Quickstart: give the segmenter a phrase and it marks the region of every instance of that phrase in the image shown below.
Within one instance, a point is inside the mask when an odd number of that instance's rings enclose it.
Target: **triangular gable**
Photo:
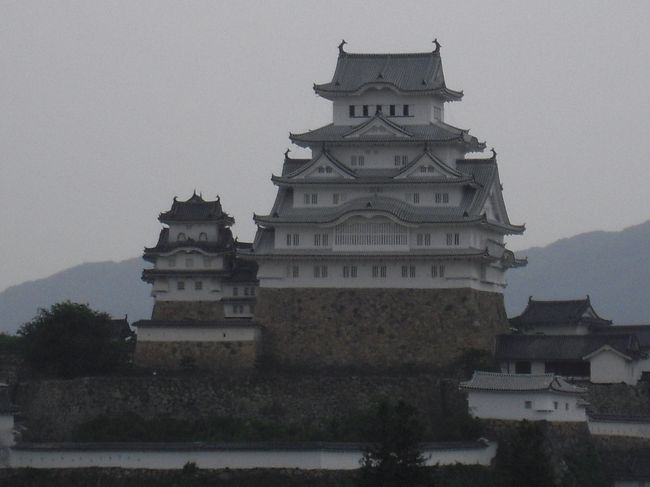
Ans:
[[[393,179],[400,179],[414,177],[461,178],[465,176],[462,173],[444,163],[443,161],[428,151],[425,151],[402,169]],[[423,166],[426,171],[421,171]]]
[[[609,345],[606,344],[602,346],[590,353],[581,358],[584,360],[589,360],[594,357],[600,354],[605,352],[609,352],[624,359],[624,360],[631,361],[633,360],[632,357],[617,350]]]
[[[373,138],[380,137],[395,137],[410,138],[414,136],[404,128],[388,120],[380,113],[379,113],[367,121],[355,127],[350,131],[343,135],[343,139],[352,138],[360,138],[369,137]]]
[[[312,161],[304,165],[294,172],[286,175],[285,178],[296,179],[301,179],[309,177],[330,177],[349,179],[353,179],[357,177],[356,173],[347,167],[335,158],[327,151],[322,151]],[[325,172],[319,173],[319,167],[322,167]],[[332,170],[327,172],[327,167]]]

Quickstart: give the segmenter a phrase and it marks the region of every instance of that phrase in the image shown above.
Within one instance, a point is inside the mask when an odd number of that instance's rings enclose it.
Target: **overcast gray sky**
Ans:
[[[525,236],[511,238],[511,248],[520,249],[595,229],[616,230],[650,219],[650,28],[650,2],[594,1],[344,1],[58,1],[0,0],[0,288],[38,278],[82,262],[123,259],[139,255],[144,245],[154,245],[160,226],[155,217],[169,206],[174,195],[187,199],[195,188],[208,198],[220,194],[225,209],[236,217],[240,241],[253,238],[252,212],[267,213],[276,193],[269,177],[280,169],[289,131],[301,132],[330,122],[330,103],[313,95],[312,83],[330,81],[342,37],[349,52],[395,52],[431,50],[433,37],[440,39],[448,87],[465,90],[465,100],[448,106],[446,119],[496,148],[511,221],[528,224]]]

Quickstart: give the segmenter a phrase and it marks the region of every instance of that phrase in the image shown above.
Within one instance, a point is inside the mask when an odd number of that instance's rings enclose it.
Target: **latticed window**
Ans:
[[[336,246],[386,246],[407,245],[408,239],[406,228],[395,223],[389,222],[380,223],[376,222],[346,222],[335,227],[334,237]]]

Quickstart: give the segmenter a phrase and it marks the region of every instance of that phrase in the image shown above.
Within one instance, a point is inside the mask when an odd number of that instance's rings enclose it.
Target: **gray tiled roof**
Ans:
[[[461,383],[461,388],[471,390],[504,391],[539,391],[550,390],[559,392],[580,394],[586,392],[585,388],[575,386],[570,384],[560,377],[553,374],[515,374],[475,371],[472,378],[468,381]]]
[[[345,137],[351,132],[371,122],[376,118],[387,119],[380,114],[358,125],[339,125],[329,124],[314,130],[296,134],[290,133],[290,140],[300,146],[307,146],[324,143],[350,143],[357,144],[361,142],[393,142],[397,143],[406,142],[428,143],[432,144],[443,143],[461,142],[470,146],[476,150],[484,149],[484,144],[479,142],[476,137],[468,135],[467,131],[440,122],[420,125],[399,125],[388,118],[391,124],[396,126],[408,136],[372,135],[366,134],[360,137]]]
[[[456,100],[462,98],[462,92],[450,90],[446,87],[439,50],[431,52],[400,54],[363,54],[340,52],[334,74],[331,82],[313,86],[315,90],[320,95],[328,98],[337,94],[348,94],[355,93],[364,86],[370,84],[385,84],[396,88],[400,91],[408,93],[433,93],[450,100]]]
[[[629,334],[613,335],[528,335],[514,334],[510,335],[499,335],[496,339],[495,357],[499,360],[531,360],[576,361],[606,345],[626,355],[635,355],[638,350],[638,343],[633,335]]]
[[[198,195],[195,192],[187,201],[179,201],[175,197],[170,210],[159,215],[160,222],[205,221],[210,221],[221,222],[225,225],[230,225],[234,224],[234,219],[223,211],[219,199],[212,201],[203,200],[202,196]]]
[[[155,247],[145,247],[143,258],[150,262],[155,262],[157,257],[161,254],[167,253],[177,249],[184,248],[189,250],[196,249],[212,254],[220,254],[233,252],[234,248],[234,242],[230,228],[224,228],[219,234],[219,238],[217,242],[199,241],[191,239],[187,239],[182,241],[170,241],[169,236],[169,228],[163,228],[160,233],[158,241]]]
[[[589,297],[578,300],[563,300],[545,301],[533,300],[531,296],[526,308],[521,315],[510,319],[510,323],[514,326],[523,328],[536,325],[556,325],[584,323],[589,325],[604,326],[610,325],[611,321],[602,319],[596,314],[591,305]],[[583,317],[583,314],[588,311],[592,311],[596,318],[587,317]]]
[[[631,334],[635,335],[639,343],[640,350],[650,350],[650,325],[611,325],[613,326],[596,328],[591,332],[601,334]]]
[[[481,213],[491,188],[496,186],[498,196],[500,186],[496,161],[493,157],[489,159],[469,159],[457,161],[457,170],[467,178],[471,178],[472,184],[468,184],[463,190],[463,194],[459,207],[423,207],[412,205],[400,200],[374,195],[356,199],[335,207],[293,208],[293,193],[288,187],[279,186],[274,205],[269,216],[253,215],[257,223],[268,225],[279,223],[329,223],[352,211],[379,211],[388,212],[407,222],[420,223],[462,223],[487,221]],[[513,233],[522,233],[525,227],[511,224],[502,203],[503,222],[490,221],[489,223]]]

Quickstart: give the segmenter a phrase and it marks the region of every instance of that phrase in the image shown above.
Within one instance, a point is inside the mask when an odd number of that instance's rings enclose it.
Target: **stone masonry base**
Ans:
[[[253,341],[241,342],[148,342],[144,341],[136,343],[136,350],[134,358],[135,364],[139,367],[167,370],[189,370],[194,368],[204,370],[245,369],[251,369],[255,367],[257,355],[257,342]]]
[[[422,367],[438,367],[447,365],[468,350],[492,351],[495,335],[509,330],[502,294],[466,289],[326,289],[287,288],[283,289],[259,288],[255,319],[262,325],[262,359],[277,365],[291,367],[348,367],[395,368],[407,366]]]

